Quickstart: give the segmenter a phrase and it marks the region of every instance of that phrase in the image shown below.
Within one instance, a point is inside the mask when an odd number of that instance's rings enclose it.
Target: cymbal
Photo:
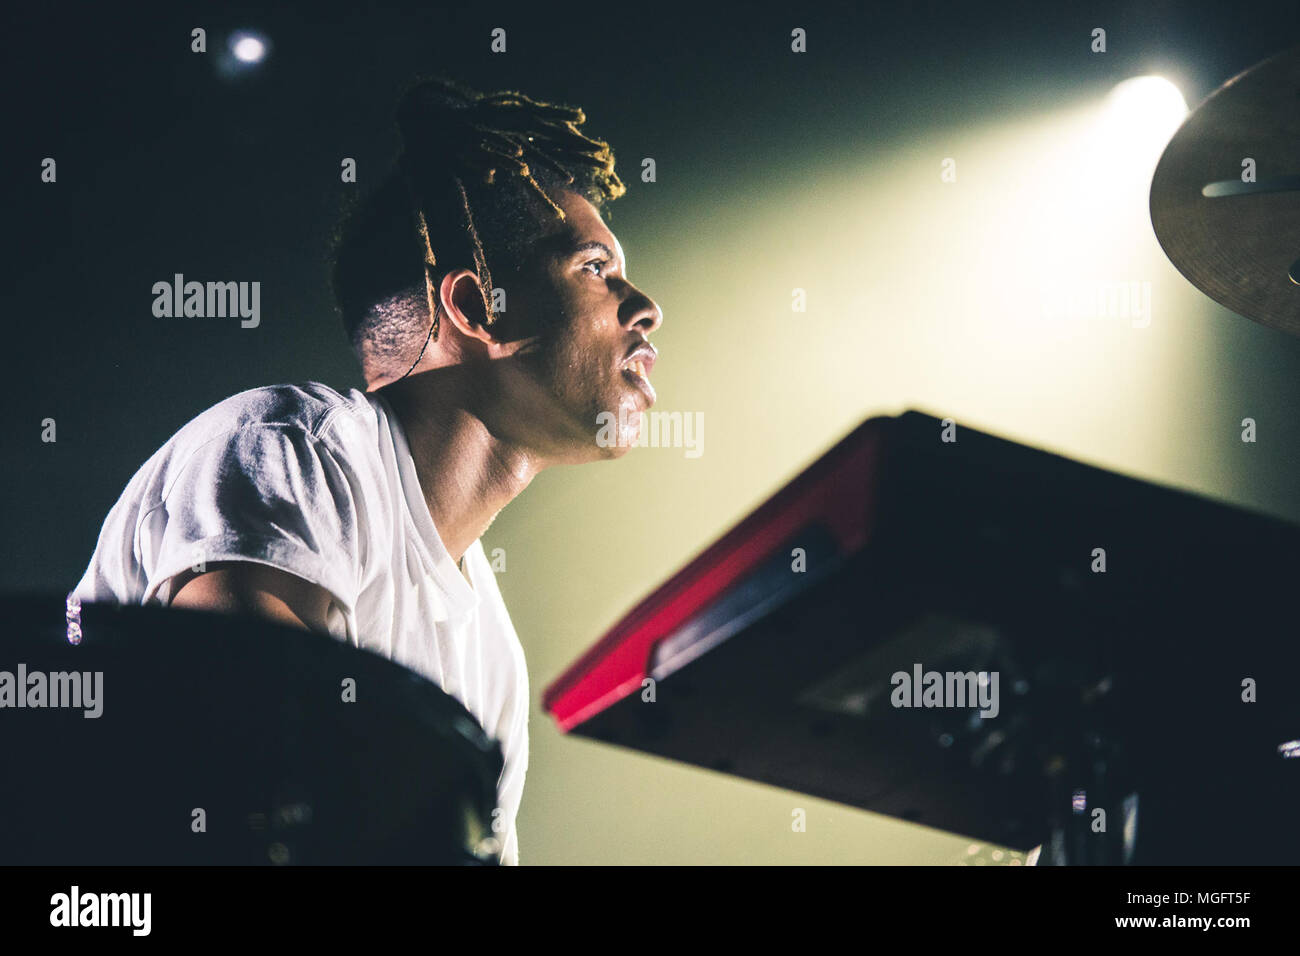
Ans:
[[[1250,320],[1300,336],[1300,46],[1252,66],[1217,89],[1186,120],[1167,145],[1154,173],[1150,197],[1151,222],[1162,248],[1179,271],[1208,297]],[[1256,182],[1242,182],[1244,159],[1254,159]]]

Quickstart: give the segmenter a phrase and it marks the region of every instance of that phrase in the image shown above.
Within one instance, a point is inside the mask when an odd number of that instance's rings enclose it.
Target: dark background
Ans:
[[[223,397],[256,385],[313,379],[344,387],[358,382],[327,288],[326,248],[347,185],[339,182],[340,157],[356,157],[363,186],[387,167],[397,147],[390,116],[395,93],[414,73],[442,68],[484,88],[520,88],[534,97],[580,103],[592,129],[627,157],[655,154],[661,168],[689,162],[675,181],[743,178],[758,156],[769,163],[835,138],[847,123],[886,139],[917,125],[993,115],[1004,97],[1041,85],[1045,96],[1065,71],[1076,82],[1107,79],[1162,59],[1198,67],[1179,75],[1190,105],[1229,75],[1298,39],[1299,5],[1145,3],[1075,5],[823,4],[797,12],[788,4],[674,8],[641,4],[534,6],[493,3],[381,5],[130,4],[92,7],[26,3],[7,8],[5,73],[6,244],[4,316],[10,398],[4,403],[3,458],[6,481],[0,586],[65,588],[75,582],[89,557],[99,523],[134,469],[185,420]],[[262,327],[245,331],[233,320],[156,319],[150,285],[178,272],[197,279],[261,280]],[[274,41],[266,63],[233,82],[219,76],[214,63],[229,29],[256,27]],[[777,57],[792,24],[807,26],[817,56]],[[638,215],[637,168],[623,161],[630,193],[614,207],[614,223]],[[1079,39],[1098,23],[1108,27],[1110,53],[1094,58]],[[488,53],[488,31],[499,24],[510,30],[507,56]],[[209,54],[190,53],[189,30],[199,24],[208,30]],[[38,164],[45,155],[58,159],[58,185],[41,184]],[[58,443],[40,443],[40,421],[56,419]],[[680,242],[691,242],[690,209],[682,208]],[[655,202],[673,202],[672,180],[660,185]]]

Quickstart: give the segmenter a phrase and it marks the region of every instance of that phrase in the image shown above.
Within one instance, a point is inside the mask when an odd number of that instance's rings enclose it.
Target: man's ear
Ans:
[[[499,343],[494,330],[489,327],[479,278],[473,271],[463,268],[450,271],[443,276],[438,288],[439,299],[442,307],[440,322],[452,324],[461,335],[491,345]]]

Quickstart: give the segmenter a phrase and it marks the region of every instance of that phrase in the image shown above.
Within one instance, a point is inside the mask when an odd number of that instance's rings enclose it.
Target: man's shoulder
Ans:
[[[324,434],[334,419],[340,415],[373,417],[372,406],[364,394],[354,389],[342,393],[322,383],[308,382],[300,384],[279,384],[249,389],[218,402],[191,420],[182,430],[200,439],[209,433],[218,434],[248,426],[280,426],[300,429],[318,437]]]
[[[340,444],[337,438],[340,423],[346,422],[348,434],[355,435],[356,429],[373,429],[378,422],[372,401],[363,393],[355,389],[342,393],[317,381],[299,384],[279,384],[250,389],[236,394],[214,404],[184,424],[158,452],[166,458],[185,457],[203,446],[247,432],[282,430],[308,435],[313,440],[332,448]]]
[[[348,467],[358,463],[352,460],[365,453],[368,445],[357,436],[377,426],[376,412],[370,399],[357,389],[342,393],[319,382],[280,384],[249,389],[222,400],[192,418],[169,438],[140,470],[163,496],[192,461],[212,459],[212,455],[245,461],[247,467],[274,467],[274,462],[265,458],[267,448],[327,449],[331,457]]]
[[[362,428],[376,415],[369,399],[357,390],[344,394],[316,382],[297,385],[274,385],[242,391],[202,411],[177,430],[136,471],[110,511],[83,584],[85,595],[113,594],[117,600],[150,598],[149,583],[168,578],[178,542],[250,534],[261,541],[326,514],[335,499],[354,517],[361,504],[353,499],[353,481],[368,491],[367,476],[375,473],[365,440],[336,438],[332,422],[348,418]],[[322,524],[343,537],[338,518]],[[301,515],[290,514],[281,503],[299,503]],[[319,545],[326,536],[318,528],[308,537]],[[341,470],[348,482],[334,480]]]

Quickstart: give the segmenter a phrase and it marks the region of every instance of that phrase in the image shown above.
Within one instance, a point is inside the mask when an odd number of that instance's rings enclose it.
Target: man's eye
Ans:
[[[602,268],[608,264],[608,260],[599,259],[597,260],[592,260],[584,264],[584,269],[588,266],[596,265]],[[594,272],[595,275],[600,275],[600,272]]]

